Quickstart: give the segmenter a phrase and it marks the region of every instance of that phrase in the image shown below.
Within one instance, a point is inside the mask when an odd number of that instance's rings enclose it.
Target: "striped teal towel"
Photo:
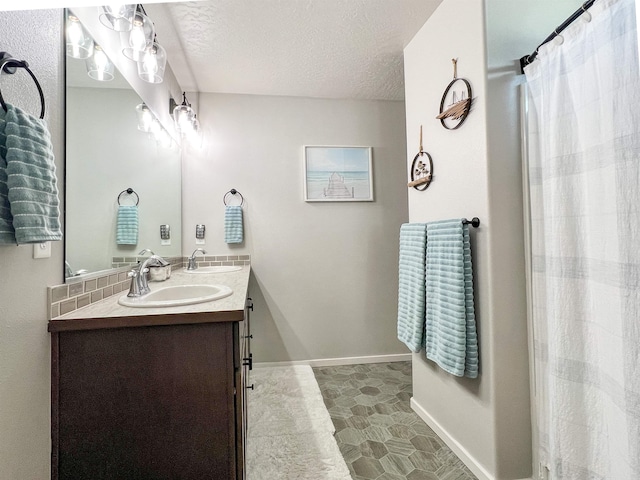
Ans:
[[[418,352],[424,345],[425,313],[425,259],[426,237],[426,224],[414,223],[412,224],[403,224],[400,229],[399,270],[398,313],[397,335],[399,340],[403,342],[413,352]]]
[[[117,220],[116,243],[120,245],[136,245],[138,242],[138,227],[139,223],[138,218],[138,207],[135,205],[119,205],[118,209]]]
[[[231,244],[242,243],[243,239],[243,216],[242,207],[238,205],[230,205],[225,207],[225,243]]]
[[[446,371],[456,376],[477,377],[479,363],[473,292],[471,255],[468,226],[463,224],[462,219],[427,223],[426,272],[426,356]]]
[[[7,150],[6,143],[6,135],[5,131],[6,121],[5,119],[6,115],[4,109],[0,108],[0,244],[16,244],[15,234],[8,196],[6,152]]]
[[[37,243],[62,239],[59,216],[59,204],[56,173],[53,151],[49,132],[44,121],[30,115],[18,108],[8,104],[5,118],[6,150],[7,195],[10,206],[16,243]]]

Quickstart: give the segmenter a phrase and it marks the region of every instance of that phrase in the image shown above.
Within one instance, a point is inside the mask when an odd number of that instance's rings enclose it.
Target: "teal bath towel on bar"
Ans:
[[[138,228],[139,224],[138,213],[138,209],[137,205],[118,205],[116,241],[117,245],[136,245],[138,242]]]
[[[49,132],[44,121],[29,114],[7,103],[7,111],[4,116],[2,141],[3,145],[0,151],[4,159],[0,166],[6,174],[6,194],[2,191],[2,205],[0,214],[3,218],[2,233],[3,244],[8,238],[11,229],[6,228],[7,217],[6,210],[6,200],[9,203],[16,243],[36,243],[61,240],[62,236],[59,217],[59,204],[56,173],[53,151]],[[5,180],[4,173],[0,179],[0,184]],[[5,190],[3,184],[0,189]]]
[[[238,205],[230,205],[225,207],[225,242],[228,244],[242,243],[243,239],[243,216],[242,207]]]
[[[426,356],[435,362],[444,370],[454,375],[476,378],[478,374],[478,349],[474,305],[471,254],[468,225],[463,224],[462,219],[428,222],[427,227],[426,273]]]
[[[6,121],[5,119],[6,115],[4,109],[0,108],[0,244],[16,244],[15,234],[8,196],[6,152],[7,150],[6,143],[6,135],[5,131]]]
[[[424,345],[425,317],[425,259],[426,237],[426,224],[422,223],[402,224],[400,231],[399,264],[398,319],[397,328],[398,338],[413,352],[418,352]]]

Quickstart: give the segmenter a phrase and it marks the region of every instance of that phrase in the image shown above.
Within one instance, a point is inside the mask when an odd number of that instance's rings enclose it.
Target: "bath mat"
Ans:
[[[249,402],[248,425],[250,437],[272,436],[315,431],[323,431],[333,434],[335,430],[329,414],[323,401],[321,393],[311,367],[304,365],[256,368],[251,373],[250,383],[254,383],[254,391],[249,393]]]
[[[254,390],[248,392],[247,480],[351,480],[350,473],[333,436],[335,429],[323,401],[322,396],[311,367],[304,365],[256,368],[250,373],[250,383],[254,383]]]

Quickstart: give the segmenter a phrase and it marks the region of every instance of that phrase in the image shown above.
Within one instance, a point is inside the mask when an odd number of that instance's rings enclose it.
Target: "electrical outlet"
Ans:
[[[47,241],[47,242],[33,244],[33,259],[51,258],[51,242]]]

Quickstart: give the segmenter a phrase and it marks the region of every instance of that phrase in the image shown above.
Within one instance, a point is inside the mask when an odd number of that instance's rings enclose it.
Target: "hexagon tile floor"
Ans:
[[[313,369],[325,402],[336,429],[335,438],[354,480],[475,480],[476,478],[458,458],[418,416],[411,408],[409,403],[412,393],[411,362],[387,363],[318,367]]]

